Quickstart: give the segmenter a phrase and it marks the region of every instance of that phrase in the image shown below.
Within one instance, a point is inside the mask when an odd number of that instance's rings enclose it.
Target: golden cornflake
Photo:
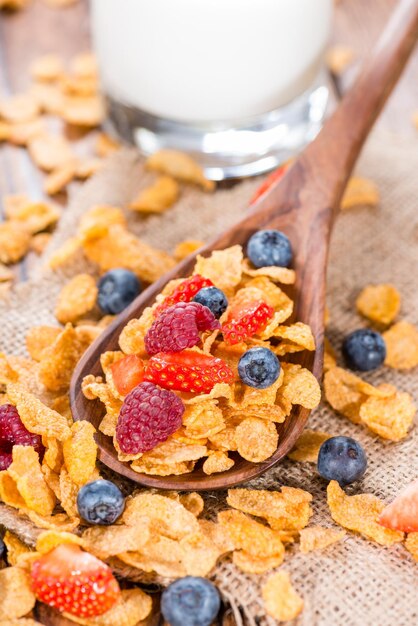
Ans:
[[[352,48],[344,45],[335,45],[328,49],[326,56],[326,62],[328,66],[332,73],[338,75],[342,74],[347,67],[353,61],[354,55]]]
[[[33,511],[27,511],[27,514],[30,520],[39,528],[48,530],[71,533],[77,529],[80,524],[80,519],[77,517],[69,517],[64,513],[60,513],[50,516],[41,516]]]
[[[63,616],[86,626],[135,626],[139,624],[145,624],[145,620],[151,612],[152,606],[152,598],[139,588],[121,590],[121,598],[107,611],[98,617],[87,619],[74,618],[74,616],[64,613]]]
[[[79,486],[73,482],[66,468],[62,467],[60,472],[59,479],[60,499],[62,507],[69,517],[76,517],[78,514],[77,503],[76,505]]]
[[[190,156],[182,152],[167,149],[163,149],[155,153],[147,159],[146,164],[147,169],[168,175],[183,182],[198,185],[205,191],[213,191],[215,188],[215,183],[206,179],[202,169]]]
[[[221,553],[217,546],[209,537],[199,530],[198,532],[188,535],[180,540],[180,545],[184,552],[182,562],[185,568],[187,576],[207,576],[215,566],[218,559]]]
[[[73,323],[92,312],[96,304],[98,290],[95,279],[90,274],[78,274],[68,283],[64,286],[59,295],[55,310],[55,314],[59,322],[65,324],[69,322]]]
[[[24,501],[17,488],[16,482],[9,474],[7,470],[0,472],[0,499],[6,504],[14,508],[20,509],[24,509],[26,505]]]
[[[406,548],[411,554],[416,561],[418,561],[418,532],[412,532],[407,535],[407,537],[405,543]]]
[[[250,554],[257,557],[266,557],[274,555],[284,554],[284,547],[282,542],[278,535],[270,528],[252,519],[241,512],[232,510],[221,511],[218,515],[218,522],[224,530],[229,536],[234,545],[235,549],[241,549]]]
[[[63,451],[65,464],[69,474],[73,482],[80,486],[84,485],[90,478],[95,468],[97,453],[97,446],[94,438],[95,430],[92,424],[86,421],[78,421],[73,424],[71,428],[71,437],[66,440],[63,445]]]
[[[78,238],[74,237],[69,239],[57,250],[53,253],[49,259],[48,264],[51,269],[55,270],[61,267],[67,263],[74,258],[76,254],[80,252],[81,246],[80,242]]]
[[[65,122],[72,125],[84,127],[94,127],[99,125],[103,122],[105,115],[105,109],[102,99],[96,95],[92,95],[80,96],[77,95],[73,96],[66,96],[63,103],[61,115]]]
[[[191,493],[183,494],[179,495],[179,500],[182,505],[190,512],[197,517],[203,512],[204,506],[204,502],[202,498],[199,493],[195,492],[189,492]]]
[[[25,503],[26,507],[42,515],[50,515],[52,512],[56,503],[56,499],[54,494],[45,481],[39,461],[39,454],[30,446],[14,445],[12,453],[13,461],[8,470],[9,475],[16,481],[17,488]]]
[[[99,239],[107,234],[110,227],[115,224],[125,227],[126,225],[126,219],[121,209],[117,207],[108,205],[95,205],[84,214],[81,218],[78,230],[78,233],[84,242],[94,239]]]
[[[31,238],[30,245],[30,250],[34,252],[35,254],[39,255],[43,254],[50,241],[51,241],[52,235],[51,233],[38,233]]]
[[[96,158],[87,158],[76,165],[75,173],[75,177],[80,179],[85,180],[89,178],[98,172],[103,166],[103,160]]]
[[[0,587],[1,591],[0,598],[0,620],[10,620],[22,617],[31,611],[35,604],[36,599],[34,594],[31,590],[30,577],[23,569],[14,566],[0,570]]]
[[[232,468],[235,464],[234,460],[229,457],[227,453],[220,451],[215,452],[208,457],[203,464],[202,468],[204,473],[208,475],[212,474],[226,471]]]
[[[29,248],[30,242],[30,234],[23,225],[15,222],[8,221],[0,224],[0,262],[7,264],[16,263],[23,258]]]
[[[412,324],[406,321],[401,321],[393,325],[383,336],[386,346],[387,352],[385,361],[385,365],[397,369],[403,370],[410,369],[418,365],[418,328]]]
[[[333,347],[327,337],[324,337],[324,373],[331,369],[337,365],[337,359],[335,351]]]
[[[26,336],[26,345],[28,352],[32,359],[39,361],[41,361],[44,350],[50,346],[62,332],[62,329],[58,327],[42,326],[37,326],[30,328]]]
[[[250,417],[243,420],[236,429],[235,435],[238,453],[245,459],[255,463],[264,461],[272,455],[277,449],[278,435],[275,423],[254,417]]]
[[[298,322],[289,326],[279,326],[273,333],[272,337],[281,339],[280,344],[274,348],[275,353],[280,356],[289,353],[294,353],[304,350],[315,351],[315,341],[311,330],[309,326],[300,322]]]
[[[63,441],[70,436],[70,430],[68,426],[66,418],[46,406],[32,394],[27,392],[24,387],[18,384],[9,384],[7,387],[7,392],[9,399],[17,408],[20,418],[27,429],[32,433],[50,437],[56,437],[59,441]]]
[[[126,354],[137,354],[140,356],[146,356],[147,353],[145,349],[144,339],[147,332],[155,320],[153,312],[151,307],[147,307],[143,312],[140,318],[130,320],[123,329],[119,337],[119,345],[122,351]]]
[[[184,240],[177,245],[174,251],[174,257],[178,262],[184,259],[204,246],[204,242],[200,240]]]
[[[31,140],[40,135],[44,135],[47,131],[46,124],[42,118],[37,118],[31,121],[15,123],[9,127],[8,140],[11,144],[19,146],[27,146]]]
[[[39,367],[39,378],[48,390],[55,391],[59,391],[66,390],[69,386],[72,374],[74,369],[86,347],[80,341],[74,328],[69,323],[54,342],[47,348],[43,352]]]
[[[385,528],[376,522],[385,506],[381,500],[372,494],[362,494],[351,496],[347,496],[336,481],[331,481],[328,486],[327,491],[327,501],[333,520],[340,525],[345,528],[359,533],[365,537],[373,540],[380,544],[389,546],[401,541],[405,535],[401,531],[396,531]]]
[[[368,285],[363,289],[357,298],[356,302],[357,310],[365,317],[376,323],[387,325],[394,321],[399,312],[401,301],[400,295],[397,289],[392,284],[380,284],[378,285]]]
[[[277,530],[298,530],[306,526],[312,513],[310,505],[312,498],[311,494],[301,489],[286,487],[282,487],[281,492],[276,491],[241,489],[233,489],[228,491],[227,503],[234,508],[249,514],[267,519],[270,525]]]
[[[346,210],[360,206],[375,206],[380,202],[379,192],[374,182],[370,180],[358,177],[352,177],[349,181],[341,202],[341,209]]]
[[[76,170],[76,165],[74,161],[58,168],[53,171],[45,178],[43,188],[45,193],[51,196],[61,193],[74,178]]]
[[[56,438],[52,437],[45,437],[41,438],[46,449],[45,452],[43,462],[45,464],[54,472],[58,474],[60,470],[63,463],[63,455],[62,444]]]
[[[282,552],[277,555],[275,555],[264,557],[257,557],[243,550],[238,550],[233,552],[232,559],[234,564],[245,573],[256,574],[262,574],[281,565],[284,559],[284,553]]]
[[[99,133],[96,140],[95,147],[96,154],[101,158],[105,158],[106,157],[113,152],[121,148],[121,144],[117,140],[105,133]]]
[[[63,72],[63,64],[61,58],[54,54],[49,54],[37,58],[31,65],[30,71],[34,80],[44,82],[53,82],[59,78]]]
[[[34,97],[27,93],[28,94],[20,94],[12,96],[9,98],[0,101],[0,119],[13,123],[26,122],[35,119],[39,113],[38,103]]]
[[[382,398],[371,396],[360,406],[360,417],[362,422],[371,430],[383,438],[394,441],[398,441],[407,436],[409,430],[413,423],[416,412],[416,407],[411,396],[405,392],[398,392],[392,387],[393,393],[390,397]],[[390,387],[385,384],[385,388]]]
[[[262,586],[262,596],[266,611],[270,616],[279,621],[289,621],[294,619],[299,615],[303,608],[303,600],[297,593],[292,586],[288,572],[284,571],[280,571],[269,576],[266,583]]]
[[[284,372],[284,380],[281,389],[281,394],[293,404],[298,404],[308,409],[313,409],[317,407],[321,398],[321,392],[319,384],[314,375],[308,370],[299,365],[281,362]]]
[[[129,205],[130,210],[145,213],[163,213],[177,201],[180,191],[179,185],[175,179],[168,176],[162,176],[156,180],[154,184],[142,190]]]
[[[305,554],[312,551],[325,548],[339,541],[344,538],[345,532],[330,528],[326,528],[319,526],[310,526],[300,531],[300,549],[301,553]]]
[[[95,55],[90,52],[84,52],[78,54],[72,59],[70,69],[72,74],[77,77],[82,78],[96,78],[98,73],[98,69],[97,62]]]
[[[14,275],[13,271],[6,266],[0,263],[0,282],[7,282],[13,280],[14,276]]]
[[[300,436],[291,452],[287,456],[294,461],[309,462],[316,463],[318,458],[319,450],[322,444],[333,435],[319,431],[315,431],[306,429]]]
[[[246,258],[243,262],[243,272],[249,276],[256,277],[267,277],[273,282],[278,282],[284,284],[290,285],[295,283],[296,275],[294,270],[283,267],[273,266],[264,267],[255,269],[251,267],[249,262]]]
[[[188,405],[183,415],[183,424],[185,427],[185,436],[192,438],[206,438],[211,435],[215,434],[220,431],[225,427],[222,411],[217,405],[217,400],[207,400],[196,404]]]
[[[47,134],[37,137],[30,141],[28,146],[29,152],[36,165],[42,169],[49,172],[57,169],[66,165],[74,160],[74,156],[69,142],[62,136]]]
[[[205,258],[198,255],[196,264],[194,268],[193,272],[211,280],[218,288],[229,294],[233,288],[237,286],[241,279],[242,273],[242,266],[243,254],[241,246],[237,245],[223,250],[215,250],[210,257]]]
[[[36,542],[36,551],[42,554],[44,554],[49,552],[60,545],[70,543],[76,545],[83,546],[83,540],[75,534],[56,530],[47,530],[39,535]]]
[[[22,554],[26,554],[31,551],[16,535],[7,530],[4,535],[3,540],[6,546],[7,550],[7,561],[9,565],[13,566],[17,564],[19,558]]]
[[[21,224],[32,234],[42,231],[55,224],[58,220],[61,214],[60,210],[56,207],[46,203],[42,203],[28,202],[13,213],[11,219]]]

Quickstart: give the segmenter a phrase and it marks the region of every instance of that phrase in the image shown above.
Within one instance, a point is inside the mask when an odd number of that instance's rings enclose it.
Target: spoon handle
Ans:
[[[389,20],[372,54],[352,87],[343,98],[338,108],[325,124],[315,141],[305,150],[300,159],[305,168],[317,175],[316,193],[323,197],[324,202],[315,203],[317,207],[321,205],[332,210],[330,227],[339,207],[340,201],[349,177],[366,138],[396,83],[417,41],[418,35],[418,0],[401,0]]]

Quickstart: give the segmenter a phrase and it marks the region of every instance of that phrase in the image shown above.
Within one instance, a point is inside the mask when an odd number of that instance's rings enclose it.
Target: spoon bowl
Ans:
[[[240,244],[245,248],[248,240],[256,230],[271,228],[284,232],[290,239],[294,254],[293,267],[296,272],[296,282],[291,292],[295,304],[293,318],[311,326],[316,344],[316,352],[297,353],[292,360],[311,370],[319,381],[322,375],[326,272],[330,234],[343,192],[366,137],[401,73],[418,37],[418,0],[403,0],[399,4],[379,41],[375,51],[355,83],[317,137],[298,158],[282,178],[269,189],[248,212],[244,219],[209,245],[200,249],[147,289],[109,326],[84,354],[73,375],[70,390],[71,409],[75,420],[88,419],[97,429],[104,414],[103,405],[98,401],[87,400],[82,393],[81,386],[83,378],[90,374],[101,376],[100,355],[105,351],[118,349],[118,338],[124,326],[132,319],[140,316],[143,310],[152,303],[168,281],[191,275],[198,254],[208,256],[214,250]],[[276,464],[291,450],[306,424],[310,411],[296,406],[283,424],[278,424],[279,440],[277,451],[263,463],[251,463],[236,455],[234,466],[228,471],[208,476],[197,466],[193,472],[178,476],[153,476],[135,473],[127,463],[119,461],[111,438],[97,430],[98,455],[102,462],[117,473],[145,486],[166,489],[199,491],[226,488],[257,477]]]

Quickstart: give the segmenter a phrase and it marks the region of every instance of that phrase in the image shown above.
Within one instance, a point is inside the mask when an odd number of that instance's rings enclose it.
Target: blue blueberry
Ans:
[[[79,514],[86,522],[96,525],[112,525],[120,516],[124,512],[125,500],[123,495],[119,488],[111,481],[99,479],[95,481],[88,483],[79,490],[77,498],[77,506]]]
[[[241,357],[238,364],[238,373],[243,383],[249,386],[259,389],[264,389],[271,386],[275,382],[279,376],[281,368],[280,363],[276,355],[270,349],[261,347],[255,347],[246,351]]]
[[[172,626],[210,626],[218,614],[220,607],[220,598],[219,593],[216,588],[209,580],[199,577],[188,576],[177,580],[167,587],[163,593],[161,599],[161,609],[164,619]]]
[[[98,284],[98,304],[103,313],[110,314],[117,314],[124,310],[141,292],[141,283],[135,274],[131,271],[121,268],[117,268],[109,271],[102,276]]]
[[[354,370],[369,371],[375,369],[384,363],[386,355],[386,348],[384,340],[380,333],[370,329],[360,329],[351,333],[345,338],[342,348],[342,352],[346,363],[349,368]]]
[[[215,317],[215,318],[219,319],[226,309],[228,305],[228,301],[225,295],[221,290],[213,286],[208,287],[204,287],[194,296],[193,301],[201,304],[209,308]]]
[[[254,266],[258,268],[268,266],[276,266],[287,267],[291,264],[292,258],[292,250],[290,242],[287,236],[283,233],[277,230],[260,230],[253,235],[249,240],[247,246],[247,255]]]
[[[0,536],[0,561],[5,558],[6,552],[6,547],[4,542]]]
[[[321,446],[319,452],[317,465],[319,474],[324,478],[328,480],[336,480],[342,486],[350,484],[362,478],[367,468],[367,458],[363,448],[357,441],[352,438],[343,436],[336,436],[325,441]]]

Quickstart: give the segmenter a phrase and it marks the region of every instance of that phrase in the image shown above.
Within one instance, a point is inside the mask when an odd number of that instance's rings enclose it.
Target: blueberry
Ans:
[[[226,309],[228,305],[228,301],[225,295],[221,290],[213,286],[208,287],[204,287],[194,296],[193,301],[203,305],[210,309],[213,314],[215,318],[219,319]]]
[[[292,258],[292,250],[290,242],[287,236],[283,233],[277,230],[260,230],[253,235],[249,240],[247,246],[247,255],[254,266],[258,268],[268,266],[276,266],[287,267],[291,264]]]
[[[172,626],[210,626],[218,614],[220,607],[220,598],[219,593],[214,585],[205,578],[188,576],[177,580],[167,587],[163,593],[161,599],[161,609],[163,617]]]
[[[95,481],[88,483],[79,490],[77,498],[77,506],[79,514],[84,520],[91,524],[98,525],[108,525],[112,524],[119,518],[123,511],[125,506],[124,496],[118,487],[110,481],[100,479]]]
[[[384,362],[386,355],[386,348],[385,343],[381,334],[373,330],[367,329],[360,329],[348,334],[343,343],[342,350],[344,358],[348,367],[354,370],[369,371],[377,368]]]
[[[348,485],[362,478],[366,470],[367,464],[367,459],[364,450],[360,444],[352,438],[343,436],[336,436],[325,441],[321,446],[319,452],[317,465],[319,474],[324,478],[328,480],[336,480],[342,486]]]
[[[141,292],[141,283],[135,274],[131,271],[121,268],[111,270],[104,274],[101,278],[98,284],[98,304],[103,313],[110,314],[117,314],[124,310]]]
[[[249,386],[259,389],[264,389],[271,386],[275,382],[279,376],[281,368],[280,363],[276,355],[270,349],[261,347],[255,347],[246,351],[241,357],[238,364],[238,372],[242,382]]]
[[[0,536],[0,561],[5,558],[6,552],[6,547],[4,542]]]

